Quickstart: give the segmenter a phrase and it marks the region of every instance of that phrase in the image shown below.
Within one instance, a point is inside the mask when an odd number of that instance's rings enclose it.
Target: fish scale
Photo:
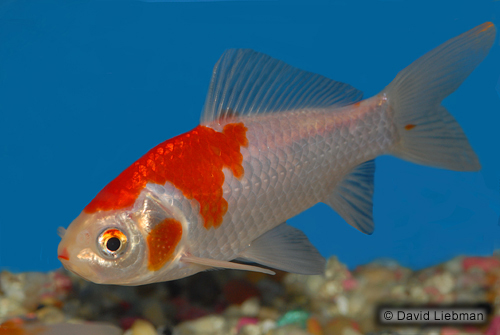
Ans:
[[[233,177],[229,170],[225,170],[224,196],[229,202],[228,212],[221,226],[214,230],[199,229],[199,224],[190,229],[190,241],[192,236],[193,246],[199,246],[196,251],[198,256],[203,257],[215,256],[213,248],[217,250],[227,242],[222,236],[229,236],[235,232],[244,232],[226,253],[221,253],[216,256],[228,260],[233,259],[257,237],[317,203],[325,200],[339,181],[355,167],[361,163],[388,152],[390,148],[398,137],[383,97],[376,96],[354,107],[345,107],[334,112],[326,110],[302,112],[285,112],[278,115],[259,116],[244,119],[249,141],[248,147],[242,149],[245,174],[241,181]],[[208,125],[219,132],[226,123]],[[244,185],[248,185],[252,197],[243,192]],[[221,241],[218,245],[214,245],[213,240]],[[238,122],[237,118],[226,122]],[[337,143],[350,143],[343,146]],[[311,124],[316,125],[311,130]],[[282,154],[288,151],[290,155]]]

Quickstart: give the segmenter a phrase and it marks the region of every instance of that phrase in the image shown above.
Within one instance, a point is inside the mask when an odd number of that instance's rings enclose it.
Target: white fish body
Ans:
[[[493,24],[485,23],[449,41],[425,55],[399,73],[392,83],[374,97],[361,101],[362,93],[348,85],[296,69],[270,57],[250,50],[228,50],[215,67],[200,127],[156,146],[102,190],[69,227],[59,247],[59,256],[65,267],[92,281],[111,284],[136,285],[181,278],[210,268],[235,268],[271,273],[273,271],[231,261],[241,260],[287,271],[308,274],[322,273],[325,261],[303,233],[284,222],[319,202],[326,203],[340,214],[350,225],[369,235],[373,230],[372,207],[374,160],[378,155],[391,154],[416,163],[461,171],[474,171],[480,169],[478,160],[461,128],[441,104],[442,100],[456,89],[488,53],[496,35]]]
[[[227,169],[225,174],[224,197],[228,200],[229,208],[224,221],[220,228],[212,230],[197,229],[199,225],[194,227],[192,232],[193,244],[202,246],[200,250],[203,257],[211,256],[221,247],[210,248],[211,239],[221,240],[223,236],[238,234],[237,245],[222,256],[230,259],[240,254],[255,238],[318,203],[325,202],[342,180],[357,167],[361,165],[360,169],[373,173],[374,166],[372,160],[379,155],[387,153],[398,139],[397,133],[387,109],[386,98],[382,95],[364,101],[360,104],[334,109],[302,110],[287,112],[276,115],[258,115],[244,119],[244,123],[247,128],[248,147],[242,147],[244,175],[242,179],[237,178]],[[226,123],[237,122],[237,118],[222,122],[217,122],[208,126],[220,132]],[[371,223],[360,221],[356,227],[368,234],[372,231]]]

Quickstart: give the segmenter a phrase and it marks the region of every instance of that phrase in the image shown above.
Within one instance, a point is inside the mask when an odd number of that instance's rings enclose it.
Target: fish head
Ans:
[[[132,217],[121,211],[113,213],[99,212],[90,214],[83,212],[72,222],[64,234],[58,248],[58,256],[65,268],[90,281],[97,283],[117,283],[121,281],[130,281],[132,274],[140,269],[145,257],[144,242],[143,236],[138,230]]]
[[[132,207],[127,208],[90,213],[83,211],[69,226],[67,230],[60,231],[62,238],[58,248],[58,256],[65,268],[90,281],[102,284],[131,285],[139,285],[177,278],[169,278],[169,274],[179,278],[185,276],[184,272],[172,271],[183,265],[179,260],[185,244],[183,237],[186,224],[183,214],[174,204],[162,201],[153,193],[145,191],[139,197]]]

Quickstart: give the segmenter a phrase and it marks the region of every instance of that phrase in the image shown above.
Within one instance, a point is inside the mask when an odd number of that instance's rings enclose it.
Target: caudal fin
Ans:
[[[396,77],[383,91],[386,95],[395,120],[398,132],[401,140],[396,144],[391,153],[400,158],[420,164],[459,171],[475,171],[480,169],[480,164],[463,131],[452,115],[440,104],[442,100],[457,89],[460,85],[488,53],[494,41],[496,32],[495,26],[489,21],[450,40],[424,55],[399,73]]]

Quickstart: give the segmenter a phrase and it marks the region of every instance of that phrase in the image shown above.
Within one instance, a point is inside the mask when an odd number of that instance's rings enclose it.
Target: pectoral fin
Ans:
[[[269,231],[252,242],[244,252],[240,254],[238,258],[248,261],[257,263],[284,271],[302,274],[323,274],[325,269],[325,260],[313,245],[309,241],[306,235],[302,231],[283,223]]]

